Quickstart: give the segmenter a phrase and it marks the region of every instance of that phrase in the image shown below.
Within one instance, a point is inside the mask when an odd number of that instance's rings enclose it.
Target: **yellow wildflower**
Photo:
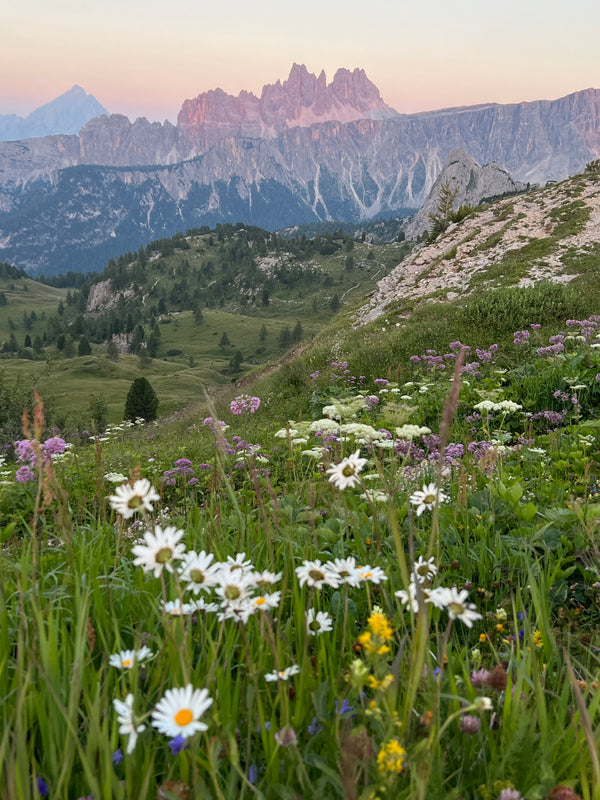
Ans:
[[[368,625],[374,635],[379,637],[386,642],[392,638],[393,630],[389,622],[383,613],[375,612],[371,614],[368,620]]]
[[[533,635],[533,643],[535,647],[540,648],[543,646],[543,640],[541,632],[538,630],[536,630]]]
[[[380,691],[384,691],[392,684],[394,680],[394,676],[391,674],[389,674],[380,680],[371,675],[368,678],[368,684],[369,688]]]
[[[377,756],[377,763],[379,771],[383,773],[395,773],[399,774],[403,771],[406,752],[397,739],[393,739],[383,745]]]

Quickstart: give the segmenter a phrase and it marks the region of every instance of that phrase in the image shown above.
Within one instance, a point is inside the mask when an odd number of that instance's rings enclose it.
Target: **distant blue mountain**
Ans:
[[[25,119],[14,114],[0,115],[0,141],[12,141],[58,134],[78,134],[81,128],[91,119],[109,112],[92,96],[88,94],[80,86],[75,85],[68,91],[46,104],[33,111]]]

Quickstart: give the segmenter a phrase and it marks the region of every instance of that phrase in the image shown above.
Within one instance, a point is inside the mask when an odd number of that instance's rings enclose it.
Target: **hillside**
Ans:
[[[447,230],[432,243],[418,246],[378,284],[377,289],[358,313],[355,323],[363,325],[393,311],[400,312],[418,300],[433,299],[450,301],[468,296],[478,287],[491,288],[503,286],[527,287],[544,280],[577,286],[577,279],[600,270],[600,197],[599,164],[595,161],[585,173],[559,183],[500,201],[478,210],[457,224],[449,224]]]
[[[6,307],[37,291],[40,304],[64,291],[56,313],[24,311],[21,323],[38,331],[40,353],[6,352],[0,379],[0,667],[0,782],[9,797],[206,800],[331,798],[337,800],[593,800],[600,795],[600,533],[600,314],[598,199],[600,163],[578,178],[480,208],[402,261],[402,245],[374,246],[333,232],[284,242],[262,230],[227,225],[159,241],[108,264],[102,275],[63,275],[49,293],[11,266],[0,265]],[[215,337],[226,330],[247,358],[266,357],[276,326],[295,320],[318,333],[293,353],[278,346],[270,367],[239,375]],[[159,418],[106,426],[106,409],[137,376],[150,376],[161,401]],[[395,278],[362,317],[366,324],[351,327],[365,295],[398,260]],[[206,348],[197,370],[185,361],[196,347]],[[92,354],[65,353],[68,344],[91,347]],[[212,357],[219,379],[209,384]],[[27,382],[35,374],[40,400]],[[14,322],[8,338],[26,331]],[[70,404],[71,418],[55,413]]]
[[[103,272],[84,276],[72,272],[53,280],[58,286],[46,286],[7,265],[0,286],[0,381],[45,385],[49,407],[60,426],[89,427],[91,397],[101,394],[109,421],[120,421],[131,379],[143,375],[150,379],[161,397],[160,413],[165,416],[195,401],[206,390],[210,392],[284,357],[289,351],[319,334],[342,308],[356,305],[410,248],[405,244],[391,243],[378,246],[356,241],[340,232],[321,234],[310,241],[303,237],[285,240],[258,228],[226,225],[213,229],[199,229],[150,243],[147,247],[110,261]]]

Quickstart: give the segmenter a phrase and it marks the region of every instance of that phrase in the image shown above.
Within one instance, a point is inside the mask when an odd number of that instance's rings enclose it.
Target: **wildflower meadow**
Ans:
[[[248,394],[224,396],[177,422],[128,422],[68,442],[44,424],[43,397],[36,396],[24,418],[23,437],[2,457],[0,495],[2,554],[0,592],[0,795],[8,800],[45,797],[68,800],[283,798],[514,800],[600,799],[600,625],[600,438],[600,317],[588,317],[549,331],[534,323],[516,332],[509,343],[479,347],[453,340],[444,351],[427,349],[378,375],[376,360],[359,375],[350,354],[303,362],[298,385],[256,380]]]

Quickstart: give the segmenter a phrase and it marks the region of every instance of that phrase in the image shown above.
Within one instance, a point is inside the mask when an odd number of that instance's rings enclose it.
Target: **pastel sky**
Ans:
[[[292,63],[305,64],[311,73],[324,69],[330,82],[338,67],[363,67],[388,104],[402,113],[494,101],[502,103],[555,98],[588,87],[600,88],[600,3],[596,0],[445,0],[312,0],[289,2],[285,0],[209,0],[14,0],[3,5],[0,56],[0,113],[24,115],[78,84],[95,97],[111,112],[154,120],[175,119],[183,101],[217,86],[235,95],[245,88],[259,95],[263,85],[287,78]]]

